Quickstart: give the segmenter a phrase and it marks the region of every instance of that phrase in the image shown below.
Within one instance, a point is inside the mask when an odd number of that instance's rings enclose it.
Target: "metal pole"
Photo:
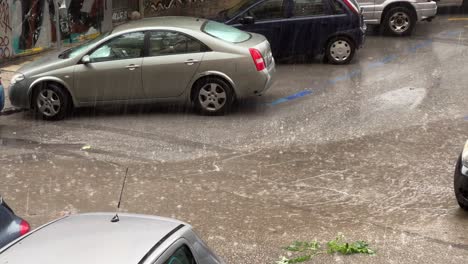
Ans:
[[[55,15],[56,25],[56,45],[58,50],[61,50],[61,37],[60,24],[59,9],[59,5],[58,1],[60,0],[54,0]]]
[[[139,0],[139,8],[140,18],[144,18],[144,0]]]

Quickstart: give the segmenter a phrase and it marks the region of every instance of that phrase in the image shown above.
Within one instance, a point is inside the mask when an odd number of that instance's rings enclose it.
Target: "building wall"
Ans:
[[[54,45],[57,39],[56,34],[56,29],[54,0],[0,0],[0,62],[15,56],[30,52],[31,50],[48,48]],[[110,30],[112,26],[112,0],[65,0],[67,8],[61,13],[60,20],[60,31],[61,39],[65,42],[75,42],[80,40],[82,36]]]
[[[167,15],[179,15],[201,17],[208,17],[216,15],[220,11],[229,7],[235,4],[241,0],[144,0],[144,16],[147,17]]]

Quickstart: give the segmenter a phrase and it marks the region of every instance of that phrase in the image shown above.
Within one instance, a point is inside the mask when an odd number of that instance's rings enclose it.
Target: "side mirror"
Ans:
[[[246,16],[244,17],[243,17],[238,20],[239,22],[240,23],[246,25],[250,24],[254,24],[255,22],[255,18],[251,16]]]
[[[81,61],[83,64],[87,64],[91,62],[90,56],[88,55],[84,55],[86,56],[82,57]]]

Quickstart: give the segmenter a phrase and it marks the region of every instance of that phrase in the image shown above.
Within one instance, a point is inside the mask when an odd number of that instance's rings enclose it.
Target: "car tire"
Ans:
[[[416,23],[416,16],[413,11],[406,7],[400,7],[396,7],[392,8],[388,11],[386,13],[383,20],[383,28],[385,33],[395,36],[406,36],[411,35]]]
[[[335,37],[330,40],[327,45],[326,52],[326,59],[329,63],[338,65],[347,64],[353,59],[355,52],[356,48],[353,42],[349,38],[342,36],[338,36],[340,37]]]
[[[69,95],[57,84],[52,83],[48,83],[37,90],[33,99],[33,108],[36,114],[40,117],[45,120],[51,121],[55,121],[64,119],[68,113],[71,107]]]
[[[222,79],[214,77],[209,77],[196,82],[192,99],[194,103],[197,112],[206,115],[222,115],[228,112],[231,108],[232,104],[234,100],[234,94],[231,87],[227,82]]]
[[[461,156],[458,160],[455,170],[454,177],[454,189],[456,198],[458,203],[461,208],[467,211],[468,211],[468,178],[462,175],[461,172]]]

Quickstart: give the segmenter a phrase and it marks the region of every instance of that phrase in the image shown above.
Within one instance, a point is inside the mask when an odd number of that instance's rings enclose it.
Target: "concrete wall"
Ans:
[[[16,56],[29,53],[32,51],[39,50],[53,46],[57,40],[56,31],[54,0],[0,0],[0,62]],[[95,34],[100,31],[106,31],[111,29],[112,25],[112,0],[66,0],[67,7],[60,17],[60,33],[61,37],[64,42],[73,42],[80,41],[83,35]]]
[[[144,16],[147,17],[167,15],[184,15],[200,17],[209,17],[215,15],[220,11],[229,7],[240,1],[238,0],[144,0]]]

